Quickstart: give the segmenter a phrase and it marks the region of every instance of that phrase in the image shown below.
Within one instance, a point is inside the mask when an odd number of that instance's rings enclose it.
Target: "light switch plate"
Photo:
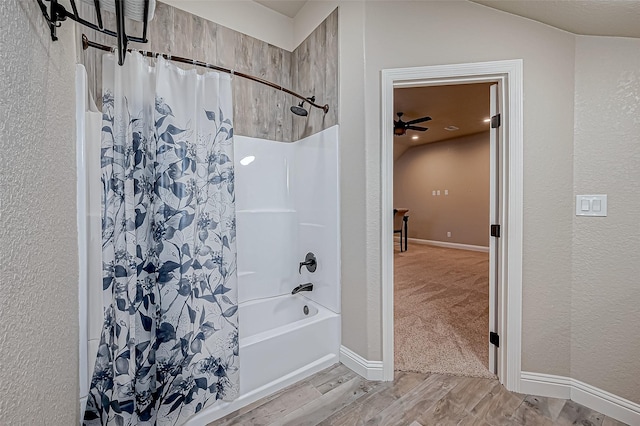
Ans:
[[[607,194],[600,194],[598,195],[576,195],[576,216],[607,217]]]

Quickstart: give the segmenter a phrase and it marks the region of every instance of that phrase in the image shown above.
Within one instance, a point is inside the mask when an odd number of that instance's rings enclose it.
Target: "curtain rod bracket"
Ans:
[[[129,42],[146,43],[148,42],[147,36],[149,9],[150,0],[144,0],[143,20],[142,37],[137,37],[126,35],[124,0],[115,0],[116,31],[105,29],[102,23],[102,17],[98,0],[94,4],[98,25],[88,21],[79,16],[78,10],[76,4],[76,0],[69,0],[73,11],[69,12],[63,5],[59,4],[57,0],[36,0],[40,8],[44,18],[50,30],[52,41],[57,41],[58,39],[56,32],[57,28],[61,26],[61,22],[70,19],[78,23],[94,30],[117,38],[118,54],[118,61],[120,65],[123,65]],[[83,49],[85,50],[92,44],[88,44],[86,48],[84,43],[85,37],[83,34]],[[45,3],[46,1],[50,2],[49,11]]]

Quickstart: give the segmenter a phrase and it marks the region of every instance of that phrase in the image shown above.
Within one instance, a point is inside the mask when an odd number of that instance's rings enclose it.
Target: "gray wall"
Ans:
[[[576,73],[574,183],[575,194],[608,194],[608,217],[574,217],[573,226],[572,333],[571,377],[631,400],[640,404],[640,338],[638,332],[640,321],[640,224],[638,212],[640,208],[640,86],[640,39],[593,37],[577,37],[576,50]]]
[[[0,331],[0,424],[69,425],[78,424],[78,274],[76,220],[75,129],[75,58],[73,25],[67,25],[58,31],[60,40],[53,43],[36,1],[4,0],[0,2],[0,14],[3,18],[0,42],[0,181]]]
[[[465,244],[488,247],[489,205],[490,193],[489,180],[490,176],[489,131],[477,134],[435,143],[426,144],[410,148],[394,163],[394,207],[409,208],[408,234],[410,238]],[[440,190],[440,195],[432,195],[433,190]],[[447,237],[447,232],[451,232],[451,238]],[[443,194],[446,188],[448,195]]]
[[[337,92],[338,88],[337,59],[337,9],[298,47],[290,52],[163,3],[157,3],[154,19],[149,24],[149,44],[131,43],[131,47],[196,59],[262,78],[298,92],[305,97],[315,95],[319,104],[329,103],[330,107],[329,113],[325,115],[321,109],[311,108],[307,117],[295,116],[289,111],[289,107],[300,102],[297,98],[273,88],[236,76],[232,80],[234,111],[234,130],[235,134],[279,141],[294,141],[337,124]],[[92,93],[101,93],[101,57],[105,52],[90,48],[80,54],[79,61],[87,67]],[[91,39],[110,46],[115,43],[115,39],[83,27],[82,31]],[[92,7],[83,4],[80,9],[83,17],[93,17]],[[140,23],[127,22],[134,25],[127,32],[133,35],[141,35]],[[106,14],[107,28],[114,28],[112,15]],[[193,66],[177,63],[179,67],[188,68]],[[204,68],[198,68],[199,72],[204,72]]]

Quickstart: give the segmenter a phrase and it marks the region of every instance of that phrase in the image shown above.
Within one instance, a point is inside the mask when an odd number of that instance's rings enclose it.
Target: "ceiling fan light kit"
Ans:
[[[417,119],[411,120],[406,122],[402,121],[403,112],[397,112],[398,120],[394,120],[394,135],[401,136],[406,134],[407,130],[411,130],[424,132],[429,128],[416,126],[413,124],[418,124],[424,122],[432,120],[432,118],[427,116]]]

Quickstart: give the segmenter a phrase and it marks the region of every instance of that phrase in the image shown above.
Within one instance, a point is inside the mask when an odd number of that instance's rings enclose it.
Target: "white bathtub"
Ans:
[[[204,426],[213,421],[338,362],[340,339],[340,315],[333,312],[317,304],[300,294],[280,296],[241,303],[239,307],[240,341],[240,397],[232,402],[218,402],[202,410],[187,421],[187,426]],[[303,310],[306,305],[310,313],[305,314]]]

